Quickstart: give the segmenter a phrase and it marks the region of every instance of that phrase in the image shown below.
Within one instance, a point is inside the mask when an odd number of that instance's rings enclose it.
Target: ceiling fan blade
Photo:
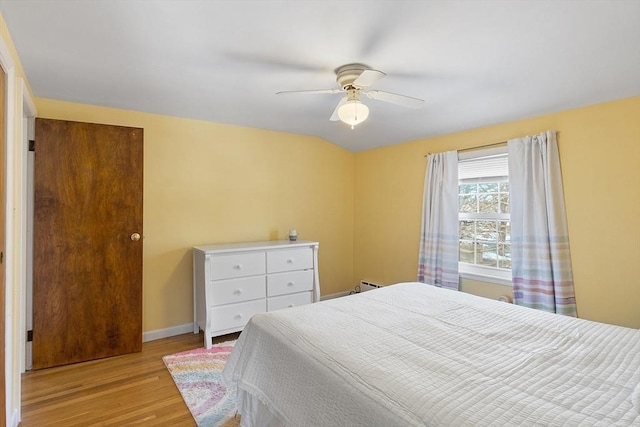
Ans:
[[[346,103],[348,98],[346,97],[345,97],[341,99],[334,110],[332,116],[330,117],[330,121],[336,121],[340,120],[338,115],[338,111],[341,106]]]
[[[424,104],[424,100],[404,95],[395,94],[389,92],[373,90],[371,91],[363,92],[367,97],[373,99],[391,103],[399,105],[410,108],[416,109],[421,108]]]
[[[274,55],[273,52],[267,53],[230,51],[221,53],[225,60],[247,65],[252,68],[261,67],[275,68],[300,72],[325,73],[330,72],[331,68],[328,68],[319,64],[308,63],[294,60],[290,56],[278,55]]]
[[[380,71],[371,69],[366,69],[353,81],[353,85],[356,86],[365,88],[370,86],[377,81],[386,75],[385,73]]]
[[[280,91],[275,94],[333,94],[343,92],[345,91],[342,89],[336,88],[334,89],[313,90],[291,91]]]

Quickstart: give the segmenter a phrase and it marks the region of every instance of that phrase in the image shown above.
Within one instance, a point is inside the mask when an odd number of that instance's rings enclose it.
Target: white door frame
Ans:
[[[0,64],[6,75],[6,98],[0,101],[5,104],[5,139],[6,143],[4,164],[6,200],[5,261],[6,275],[5,308],[5,384],[6,402],[4,402],[6,414],[6,426],[17,427],[21,419],[21,374],[24,368],[24,356],[26,336],[25,321],[25,302],[27,254],[26,247],[27,238],[26,229],[27,183],[26,179],[28,140],[26,129],[23,125],[24,119],[30,117],[32,121],[36,114],[35,105],[23,78],[16,76],[16,69],[13,57],[4,38],[0,34]]]
[[[15,391],[17,386],[19,390],[20,375],[14,367],[14,362],[17,358],[14,335],[15,326],[13,319],[15,281],[14,270],[14,221],[13,212],[15,191],[14,190],[14,148],[15,135],[14,131],[15,117],[15,64],[4,39],[0,36],[0,64],[5,74],[5,98],[0,101],[4,103],[5,118],[5,132],[4,136],[5,146],[0,148],[5,151],[4,165],[6,202],[5,203],[5,259],[4,263],[5,273],[5,361],[5,400],[6,425],[10,426],[15,424],[20,415],[19,391]]]
[[[22,217],[21,238],[24,255],[22,259],[21,270],[24,274],[24,280],[20,295],[20,307],[24,310],[19,318],[21,326],[20,330],[22,334],[20,338],[21,347],[20,358],[21,363],[20,368],[21,373],[31,369],[32,363],[32,357],[31,342],[27,342],[27,331],[32,330],[32,324],[33,318],[32,314],[33,252],[33,217],[34,201],[33,196],[34,184],[33,180],[34,166],[34,153],[29,151],[30,141],[35,138],[35,124],[36,110],[25,84],[23,83],[23,104],[21,150],[22,172],[21,180],[22,184]]]

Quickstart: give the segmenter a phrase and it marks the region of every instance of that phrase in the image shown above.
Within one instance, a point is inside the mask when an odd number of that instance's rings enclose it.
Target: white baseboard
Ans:
[[[343,292],[335,293],[333,294],[321,296],[320,300],[322,301],[332,299],[341,297],[349,295],[350,292],[349,291],[345,291]]]
[[[183,334],[193,332],[193,323],[185,324],[168,328],[145,332],[143,334],[143,342],[146,342],[169,337]],[[320,300],[322,301],[341,297],[349,295],[349,291],[342,292],[321,296]]]
[[[146,342],[169,337],[184,334],[189,332],[193,333],[193,323],[190,323],[181,325],[147,332],[143,332],[143,342]]]

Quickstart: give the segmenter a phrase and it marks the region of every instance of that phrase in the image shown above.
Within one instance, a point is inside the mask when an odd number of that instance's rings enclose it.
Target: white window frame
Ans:
[[[459,275],[461,278],[474,280],[512,287],[512,273],[510,269],[503,269],[463,262],[459,262]],[[506,144],[505,146],[495,147],[458,153],[458,160],[462,161],[481,157],[485,157],[509,153]],[[464,219],[459,216],[459,220]]]

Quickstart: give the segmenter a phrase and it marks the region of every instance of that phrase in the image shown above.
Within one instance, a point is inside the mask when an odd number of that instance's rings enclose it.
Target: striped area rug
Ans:
[[[209,427],[234,426],[238,425],[239,417],[235,418],[236,410],[236,388],[227,388],[221,378],[221,374],[228,357],[232,350],[236,340],[221,343],[214,345],[209,349],[202,348],[186,351],[162,357],[164,362],[190,411],[199,427]]]

